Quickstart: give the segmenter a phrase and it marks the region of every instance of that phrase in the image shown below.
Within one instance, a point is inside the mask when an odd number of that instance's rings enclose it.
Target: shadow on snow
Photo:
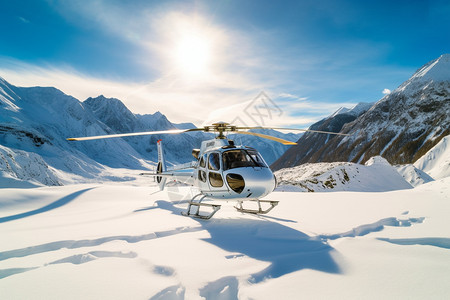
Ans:
[[[27,212],[14,215],[0,218],[0,223],[3,223],[11,221],[20,219],[50,211],[51,210],[58,208],[67,204],[75,199],[82,194],[94,188],[86,188],[88,189],[81,190],[68,195],[50,204],[38,209]]]
[[[276,278],[303,269],[311,269],[331,273],[342,273],[332,254],[335,250],[325,241],[309,236],[299,231],[280,224],[262,219],[236,219],[212,219],[208,221],[199,220],[195,219],[201,224],[202,228],[208,231],[211,237],[204,240],[227,251],[234,253],[239,253],[257,260],[269,262],[269,266],[263,270],[251,275],[251,281],[257,283],[267,278]],[[165,209],[170,211],[177,215],[181,213],[182,209],[175,207],[172,203],[165,201],[157,201],[158,208]]]

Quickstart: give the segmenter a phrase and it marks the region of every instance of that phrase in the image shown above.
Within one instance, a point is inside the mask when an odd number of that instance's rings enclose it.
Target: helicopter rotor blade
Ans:
[[[259,126],[255,127],[236,127],[237,130],[248,129],[265,129],[282,130],[301,131],[307,132],[320,133],[337,135],[346,136],[350,136],[350,134],[339,133],[333,132],[324,131],[316,130],[305,129],[293,128],[288,128],[272,127],[268,127]]]
[[[101,139],[115,138],[133,136],[149,135],[162,134],[177,134],[187,132],[197,131],[212,132],[219,132],[219,138],[223,138],[223,132],[235,132],[240,134],[244,134],[262,137],[267,139],[276,141],[286,145],[292,145],[296,144],[296,143],[285,140],[268,135],[254,132],[241,131],[239,130],[256,129],[267,129],[282,130],[299,131],[319,133],[347,136],[349,136],[349,134],[331,132],[315,130],[303,129],[291,128],[269,127],[260,126],[252,127],[243,127],[231,126],[227,123],[222,122],[216,123],[211,126],[204,126],[203,128],[177,129],[158,131],[139,132],[131,133],[116,134],[84,137],[68,138],[67,141],[81,141]]]
[[[117,134],[105,135],[97,136],[81,137],[71,138],[67,138],[68,141],[80,141],[93,140],[100,139],[115,138],[133,136],[147,135],[164,134],[177,134],[192,131],[194,131],[203,130],[198,128],[194,128],[192,129],[179,129],[160,131],[138,132],[133,133]]]
[[[297,145],[297,143],[279,138],[268,135],[253,132],[243,131],[235,131],[235,133],[240,134],[244,134],[249,135],[256,136],[267,139],[271,140],[276,141],[285,145]]]

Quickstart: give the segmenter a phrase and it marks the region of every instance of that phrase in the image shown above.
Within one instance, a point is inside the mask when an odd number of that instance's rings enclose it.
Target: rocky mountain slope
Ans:
[[[294,166],[310,162],[316,161],[315,155],[319,152],[322,147],[324,147],[333,136],[319,133],[306,132],[298,141],[297,144],[291,147],[277,160],[270,167],[275,170],[290,166]],[[341,108],[330,116],[312,125],[310,129],[314,130],[334,132],[339,132],[345,124],[353,121],[358,117],[369,109],[374,103],[359,103],[351,109]]]
[[[320,147],[301,149],[294,147],[273,164],[274,170],[293,166],[307,162],[321,162],[344,161],[364,163],[373,156],[380,155],[385,158],[392,164],[406,164],[413,163],[450,133],[450,54],[445,54],[428,63],[415,72],[411,78],[406,81],[395,90],[381,99],[367,111],[354,120],[343,125],[340,131],[351,135],[347,137],[338,136],[330,137],[315,137],[306,134],[300,139],[299,145],[311,138],[310,144],[319,144]],[[324,144],[322,139],[327,139]]]
[[[294,167],[281,169],[275,172],[278,182],[278,191],[296,191],[313,192],[318,191],[322,192],[337,191],[353,191],[378,192],[412,188],[433,181],[442,179],[450,176],[450,145],[449,147],[450,136],[447,136],[413,164],[391,166],[387,160],[379,156],[369,159],[364,165],[350,162],[316,163],[309,163]]]

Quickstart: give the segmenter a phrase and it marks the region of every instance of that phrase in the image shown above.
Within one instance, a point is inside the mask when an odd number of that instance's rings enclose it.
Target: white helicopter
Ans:
[[[236,200],[238,204],[235,208],[240,212],[255,214],[265,214],[272,210],[278,203],[278,201],[260,200],[276,188],[276,179],[269,167],[257,150],[251,147],[235,145],[234,141],[227,139],[224,133],[231,132],[256,136],[279,142],[285,145],[295,145],[296,143],[272,136],[242,130],[255,129],[294,130],[339,135],[347,135],[347,134],[301,129],[265,127],[238,127],[225,122],[220,122],[199,128],[129,133],[86,137],[68,138],[69,141],[81,141],[132,136],[162,134],[176,134],[195,131],[214,132],[218,133],[215,139],[203,141],[200,149],[193,149],[192,154],[196,160],[190,163],[175,166],[168,168],[165,162],[161,139],[157,142],[158,152],[158,161],[156,173],[141,173],[141,175],[155,176],[161,190],[164,189],[167,178],[172,178],[197,187],[200,191],[188,203],[187,211],[181,214],[203,219],[209,219],[220,209],[222,205],[203,203],[204,198],[227,200]],[[244,201],[253,201],[257,203],[257,209],[246,209],[242,206]],[[200,214],[200,207],[213,209],[209,214]],[[260,203],[268,204],[269,208],[263,209]]]

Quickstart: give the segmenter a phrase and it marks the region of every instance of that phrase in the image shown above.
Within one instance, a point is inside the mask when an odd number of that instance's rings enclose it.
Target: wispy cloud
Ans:
[[[169,77],[162,78],[147,84],[138,84],[126,83],[88,76],[69,68],[39,67],[12,60],[8,60],[8,67],[0,68],[0,75],[13,85],[20,86],[53,86],[82,101],[90,97],[94,97],[101,94],[107,97],[117,98],[123,101],[132,112],[143,114],[159,111],[167,115],[172,122],[192,122],[199,125],[220,121],[226,121],[231,122],[241,115],[245,108],[249,106],[260,91],[247,89],[241,86],[239,81],[235,83],[234,89],[223,87],[219,88],[215,85],[206,85],[201,89],[193,89],[190,85]],[[298,127],[304,128],[316,121],[322,116],[336,110],[337,104],[323,103],[313,103],[307,100],[295,101],[291,98],[287,99],[274,98],[273,102],[280,108],[281,114],[274,115],[266,121],[265,126]],[[5,59],[3,59],[1,64],[5,66]],[[234,82],[231,78],[229,82]]]
[[[286,98],[296,100],[306,100],[309,98],[305,97],[302,97],[288,93],[281,93],[277,96],[280,98]]]
[[[195,89],[189,84],[177,78],[165,77],[146,84],[127,83],[88,76],[70,68],[41,67],[10,60],[6,64],[3,58],[1,65],[8,65],[0,68],[0,75],[12,84],[18,86],[53,86],[82,101],[87,98],[102,94],[107,97],[113,97],[122,100],[132,112],[142,114],[160,111],[168,116],[173,122],[190,122],[201,123],[208,113],[234,103],[238,103],[243,100],[250,99],[257,93],[238,86],[226,88],[218,88],[214,83],[206,84],[201,88]],[[234,82],[231,78],[228,82]],[[242,83],[236,81],[236,85]]]
[[[24,23],[26,24],[30,24],[30,21],[27,19],[23,17],[19,16],[18,19]]]

